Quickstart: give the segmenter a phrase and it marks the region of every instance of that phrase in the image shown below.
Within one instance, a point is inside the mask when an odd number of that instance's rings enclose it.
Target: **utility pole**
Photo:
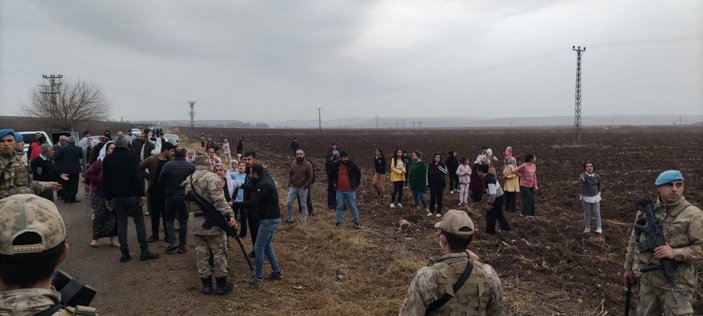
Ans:
[[[319,131],[322,132],[321,119],[321,110],[324,108],[320,107],[316,107],[316,108],[318,111],[318,117]]]
[[[195,127],[194,124],[194,117],[195,115],[194,106],[196,102],[197,101],[188,101],[190,110],[189,111],[188,113],[190,117],[190,126],[191,128]]]
[[[379,118],[378,116],[374,117],[376,118],[376,130],[380,129],[379,128]]]
[[[572,50],[577,51],[577,64],[576,81],[575,104],[574,130],[574,144],[580,144],[581,122],[581,59],[582,53],[586,51],[586,47],[572,46]]]
[[[44,91],[40,93],[45,94],[49,94],[51,99],[51,103],[55,106],[57,104],[56,99],[56,95],[58,95],[60,91],[60,86],[62,85],[61,80],[63,76],[60,74],[56,75],[52,74],[48,75],[43,75],[42,77],[47,80],[49,81],[48,91]]]

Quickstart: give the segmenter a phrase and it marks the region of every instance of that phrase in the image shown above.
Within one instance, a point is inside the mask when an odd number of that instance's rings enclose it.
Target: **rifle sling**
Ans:
[[[12,165],[13,161],[9,161],[7,165],[3,168],[2,173],[0,173],[0,179],[4,179],[4,176],[6,172]]]
[[[470,259],[469,259],[464,270],[459,278],[452,286],[454,294],[456,294],[461,288],[468,279],[473,269],[473,265]],[[429,305],[425,315],[429,315],[431,312],[435,311],[440,308],[448,302],[453,296],[446,293],[441,297]]]

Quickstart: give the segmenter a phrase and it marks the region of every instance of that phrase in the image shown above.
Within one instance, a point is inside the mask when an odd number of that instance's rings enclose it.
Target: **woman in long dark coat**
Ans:
[[[97,154],[98,158],[92,163],[86,172],[86,181],[90,184],[91,198],[91,205],[93,212],[92,220],[93,232],[93,237],[90,243],[91,247],[97,247],[99,238],[110,237],[110,246],[119,247],[119,243],[117,239],[117,221],[115,213],[106,208],[105,197],[102,184],[102,163],[105,156],[111,153],[115,146],[113,142],[109,141],[98,151],[94,150]]]

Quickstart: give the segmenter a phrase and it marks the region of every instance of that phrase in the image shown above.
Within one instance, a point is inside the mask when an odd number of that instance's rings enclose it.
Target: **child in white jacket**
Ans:
[[[461,158],[461,163],[457,169],[456,173],[459,177],[459,183],[460,189],[459,196],[460,202],[458,206],[467,205],[469,193],[470,178],[472,173],[468,158],[464,157],[465,158]]]

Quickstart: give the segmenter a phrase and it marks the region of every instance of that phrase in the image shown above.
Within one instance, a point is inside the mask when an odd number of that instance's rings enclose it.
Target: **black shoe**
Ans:
[[[173,244],[169,245],[168,245],[166,249],[166,252],[169,253],[180,248],[178,247],[180,246]]]
[[[273,280],[279,280],[283,279],[283,275],[281,271],[277,272],[279,273],[275,273],[273,272],[269,274],[268,279]]]
[[[247,255],[251,258],[256,258],[256,255],[254,251],[252,251]]]
[[[180,254],[185,253],[187,252],[186,248],[180,247],[179,247],[176,252]]]
[[[157,253],[153,253],[148,251],[146,252],[145,252],[140,255],[140,259],[141,261],[145,261],[159,258],[159,254]]]
[[[232,283],[227,281],[227,277],[224,277],[220,278],[216,278],[216,287],[214,291],[215,295],[223,295],[228,293],[232,291],[233,287]]]
[[[201,289],[201,293],[206,294],[211,294],[213,293],[212,278],[210,277],[206,277],[208,278],[201,278],[201,281],[203,285],[203,288]]]
[[[132,259],[131,255],[128,253],[122,253],[120,258],[120,262],[123,263],[128,261]]]
[[[335,222],[335,225],[338,229],[341,225],[341,222],[337,222],[336,224]]]
[[[151,235],[147,240],[148,243],[152,243],[158,241],[159,239],[158,235]]]

